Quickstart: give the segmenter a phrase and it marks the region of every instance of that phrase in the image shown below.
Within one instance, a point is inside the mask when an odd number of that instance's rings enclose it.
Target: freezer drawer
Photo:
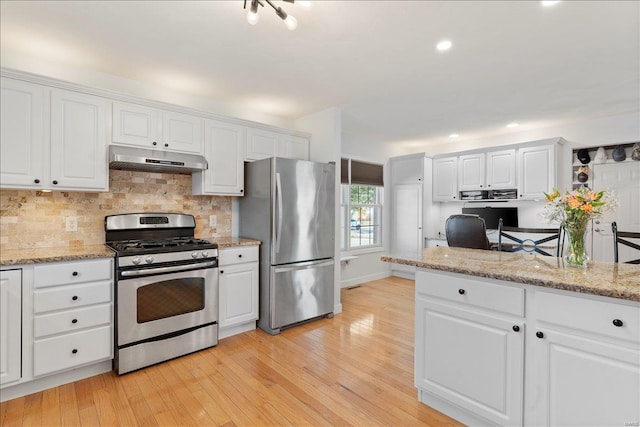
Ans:
[[[334,296],[334,259],[325,260],[271,267],[270,323],[271,329],[276,330],[282,327],[333,312]]]

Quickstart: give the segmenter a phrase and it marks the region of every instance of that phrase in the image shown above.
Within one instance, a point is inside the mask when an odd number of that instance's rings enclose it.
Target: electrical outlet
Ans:
[[[209,224],[211,227],[215,227],[217,224],[217,216],[215,215],[210,215],[209,218]]]
[[[66,217],[66,231],[71,232],[75,232],[78,230],[78,226],[77,217]]]

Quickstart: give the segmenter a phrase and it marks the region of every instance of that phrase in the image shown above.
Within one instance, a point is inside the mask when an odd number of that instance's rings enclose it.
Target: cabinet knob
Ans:
[[[72,319],[71,323],[74,324],[75,324],[79,321],[76,319]]]
[[[544,337],[544,333],[540,331],[539,331],[537,332],[536,333],[536,337],[542,339]]]
[[[238,258],[242,258],[242,254],[238,254]]]
[[[600,224],[600,221],[598,220],[595,221],[596,224]]]
[[[39,179],[35,179],[34,182],[34,183],[39,184],[40,182],[40,180]]]
[[[222,270],[220,270],[220,274],[223,274],[225,272]]]
[[[465,294],[465,290],[463,289],[459,289],[458,292],[460,295],[464,295]]]
[[[622,320],[618,319],[614,319],[612,323],[613,323],[614,326],[618,327],[622,327],[624,323],[623,322]]]
[[[73,302],[74,301],[78,300],[78,296],[75,296],[75,294],[72,298]]]
[[[595,228],[594,230],[595,232],[599,232],[602,231],[598,228]]]
[[[487,187],[491,187],[490,183],[489,185],[488,183]]]
[[[244,190],[242,189],[240,191],[242,194]]]
[[[57,180],[53,180],[52,183],[53,185],[57,185],[58,183],[58,181]]]
[[[78,276],[78,272],[77,271],[73,271],[75,272],[72,272],[72,276]]]
[[[524,196],[522,195],[518,196],[522,198]]]
[[[518,325],[514,325],[512,328],[514,332],[518,332],[520,331],[520,327]]]
[[[166,143],[165,142],[164,147],[169,147],[169,145],[170,144]]]
[[[457,198],[455,197],[457,196],[452,196],[453,199]]]
[[[480,188],[483,188],[483,185],[480,185]]]
[[[73,349],[72,352],[72,354],[77,354],[78,352],[78,350],[77,349]]]
[[[155,142],[154,140],[152,143],[153,146],[156,146],[157,144],[156,140]]]

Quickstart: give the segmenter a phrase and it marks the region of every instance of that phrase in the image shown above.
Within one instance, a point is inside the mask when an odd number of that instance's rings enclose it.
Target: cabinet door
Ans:
[[[512,189],[516,188],[516,162],[515,149],[510,150],[506,150],[490,152],[486,153],[486,183],[487,189]]]
[[[393,186],[392,199],[392,253],[413,254],[418,255],[422,249],[422,184],[402,184]]]
[[[279,156],[293,159],[304,160],[309,160],[309,140],[298,136],[290,135],[280,135],[279,140]]]
[[[42,86],[5,78],[1,79],[0,113],[1,120],[0,127],[0,187],[35,188],[41,188],[47,183],[44,174],[44,129],[43,125],[45,88]]]
[[[537,386],[531,399],[536,405],[531,409],[534,413],[533,424],[543,426],[593,426],[636,425],[640,419],[640,363],[637,349],[628,348],[605,342],[597,338],[589,339],[538,327],[537,331],[543,334],[542,338],[534,338],[532,363],[538,368],[535,377]]]
[[[202,124],[203,122],[201,118],[184,114],[172,112],[162,112],[162,148],[168,150],[202,154]]]
[[[485,155],[482,153],[476,154],[459,156],[458,161],[458,187],[460,191],[484,189],[485,167]]]
[[[481,314],[479,312],[436,303],[417,293],[416,298],[416,311],[415,386],[431,394],[461,407],[481,417],[499,425],[521,425],[523,420],[523,399],[524,323],[520,321],[509,321],[501,317]],[[514,331],[514,326],[518,327],[518,332]]]
[[[0,271],[0,385],[6,384],[20,379],[21,375],[21,345],[22,281],[21,270],[8,270],[6,271]]]
[[[209,165],[206,171],[193,174],[193,190],[194,194],[244,195],[244,139],[245,131],[242,126],[207,119],[205,123],[205,156]]]
[[[120,103],[113,103],[113,132],[112,141],[130,145],[140,146],[148,148],[159,148],[159,111],[155,109],[132,104]]]
[[[457,157],[451,157],[447,158],[434,159],[433,163],[433,201],[454,201],[458,200],[457,169]]]
[[[278,146],[279,136],[277,133],[259,129],[247,128],[245,159],[249,161],[272,157],[279,155],[279,144]]]
[[[425,157],[423,152],[420,155],[395,157],[391,158],[391,180],[393,184],[411,184],[422,183],[424,180],[424,167]]]
[[[219,272],[220,302],[220,327],[222,328],[257,320],[258,316],[258,273],[259,275],[258,263],[245,263],[226,266],[221,266]]]
[[[544,200],[544,193],[550,193],[555,185],[556,170],[555,165],[555,154],[553,145],[523,148],[518,150],[518,191],[520,199],[529,199]]]
[[[108,172],[106,126],[106,119],[107,103],[106,99],[70,91],[52,90],[51,129],[51,165],[50,184],[53,189],[87,189],[108,191]]]

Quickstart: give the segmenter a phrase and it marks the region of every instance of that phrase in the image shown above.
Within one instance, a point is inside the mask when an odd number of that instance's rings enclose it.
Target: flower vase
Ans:
[[[584,227],[570,228],[566,228],[566,236],[568,240],[568,245],[564,259],[569,267],[586,268],[589,260],[586,250],[585,244],[586,240],[586,234],[587,230],[585,225]]]

